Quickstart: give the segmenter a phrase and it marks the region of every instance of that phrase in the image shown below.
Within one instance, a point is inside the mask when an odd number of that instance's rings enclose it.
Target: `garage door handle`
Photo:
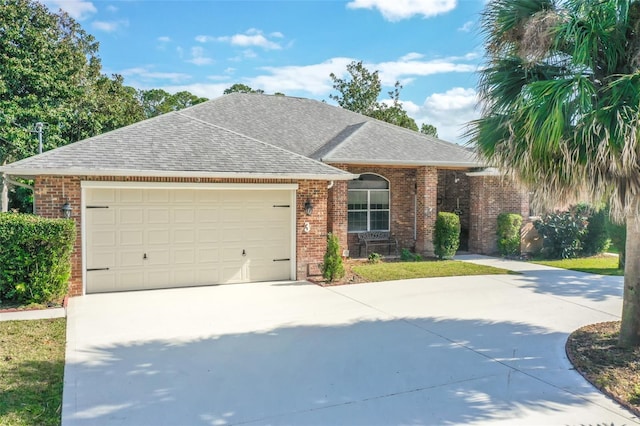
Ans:
[[[242,255],[242,256],[246,256],[246,252],[243,248]]]
[[[290,261],[290,258],[283,258],[279,259],[273,259],[274,262],[286,261]]]
[[[109,270],[108,266],[107,268],[87,268],[86,270],[87,272],[96,271],[100,271]]]

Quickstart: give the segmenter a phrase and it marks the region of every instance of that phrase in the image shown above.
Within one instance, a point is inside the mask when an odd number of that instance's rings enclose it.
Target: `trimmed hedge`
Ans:
[[[459,246],[460,238],[460,219],[455,213],[441,212],[437,216],[434,232],[434,253],[439,259],[450,258],[454,256]]]
[[[71,255],[76,236],[75,222],[67,219],[49,219],[27,214],[0,213],[0,300],[26,304],[33,303],[43,304],[57,300],[66,294],[71,273]]]
[[[522,217],[520,214],[510,213],[500,213],[497,218],[497,245],[499,253],[503,256],[512,256],[519,255],[520,253],[521,240],[520,231],[522,224]]]

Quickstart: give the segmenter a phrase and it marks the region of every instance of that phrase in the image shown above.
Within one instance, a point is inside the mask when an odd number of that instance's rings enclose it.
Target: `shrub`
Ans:
[[[24,214],[0,213],[0,266],[0,301],[9,301],[19,303],[48,303],[60,298],[66,294],[68,281],[71,274],[71,265],[70,260],[75,238],[75,222],[67,219],[50,219]]]
[[[459,246],[460,236],[460,219],[455,213],[440,212],[437,217],[434,232],[434,251],[436,256],[441,259],[445,258],[449,258],[454,256]]]
[[[322,267],[323,276],[328,282],[332,282],[336,279],[339,279],[343,277],[345,273],[343,262],[340,254],[340,250],[338,238],[330,232],[327,237],[327,246]]]
[[[401,251],[400,259],[406,262],[413,261],[417,262],[422,260],[422,256],[419,254],[411,252],[409,249],[405,248],[404,247]]]
[[[620,224],[611,222],[611,221],[608,215],[605,215],[607,232],[611,240],[611,245],[618,251],[619,257],[619,261],[618,268],[623,270],[625,266],[626,250],[626,223],[622,223]]]
[[[521,215],[512,213],[500,213],[497,218],[497,245],[499,253],[503,256],[510,256],[519,255],[520,253],[521,240],[520,231],[522,224],[522,219]]]
[[[568,211],[544,215],[541,219],[534,222],[534,226],[543,240],[542,255],[547,258],[554,259],[559,259],[574,258],[582,253],[582,242],[587,232],[587,217],[578,209],[574,208]]]
[[[592,255],[602,253],[608,249],[610,244],[609,235],[607,229],[606,220],[608,213],[604,207],[597,210],[588,207],[589,218],[588,219],[587,231],[583,241],[583,254],[588,255]]]
[[[375,264],[381,262],[382,258],[382,255],[378,253],[374,252],[373,252],[369,254],[368,258],[368,262],[372,264]]]

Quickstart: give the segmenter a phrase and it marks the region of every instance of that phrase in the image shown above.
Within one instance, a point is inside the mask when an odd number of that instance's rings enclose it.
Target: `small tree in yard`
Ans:
[[[440,212],[437,217],[434,232],[434,252],[439,259],[450,258],[454,256],[459,246],[460,228],[460,219],[455,213]]]
[[[502,256],[512,256],[520,254],[520,247],[521,243],[520,230],[522,223],[522,215],[511,213],[500,213],[497,218],[497,229],[496,233],[498,238],[497,243],[498,250]]]
[[[327,237],[327,248],[324,257],[324,262],[322,266],[323,277],[329,282],[332,282],[336,279],[342,278],[345,274],[344,266],[340,252],[338,237],[331,233],[329,233]]]

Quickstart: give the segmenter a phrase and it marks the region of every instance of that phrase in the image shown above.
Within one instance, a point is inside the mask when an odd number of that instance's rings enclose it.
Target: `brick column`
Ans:
[[[433,232],[437,213],[437,198],[438,176],[436,167],[424,166],[426,167],[419,167],[416,172],[416,252],[429,256],[434,255],[433,244]]]
[[[348,185],[348,181],[335,181],[332,188],[328,189],[327,223],[327,230],[337,236],[339,241],[341,252],[348,248],[348,218],[347,207]]]
[[[319,271],[319,265],[323,260],[326,249],[327,227],[327,181],[299,181],[299,186],[297,191],[296,234],[297,251],[296,256],[297,264],[296,279],[304,280],[311,275],[317,275]],[[304,204],[308,199],[313,205],[313,212],[309,217],[304,210]],[[309,232],[305,232],[305,223],[309,223]]]

